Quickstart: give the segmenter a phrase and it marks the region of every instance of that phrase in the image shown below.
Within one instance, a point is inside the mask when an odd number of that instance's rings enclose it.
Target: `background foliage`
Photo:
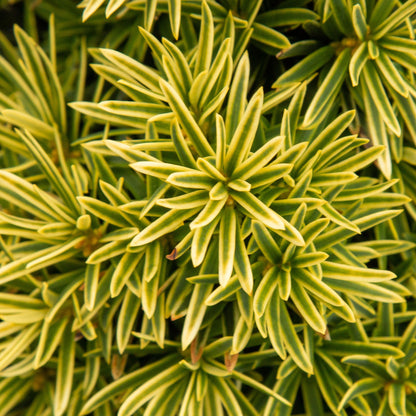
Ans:
[[[415,26],[416,0],[288,0],[284,1],[186,0],[49,0],[0,1],[0,9],[0,345],[0,416],[141,415],[392,415],[416,415],[416,227],[416,93]]]

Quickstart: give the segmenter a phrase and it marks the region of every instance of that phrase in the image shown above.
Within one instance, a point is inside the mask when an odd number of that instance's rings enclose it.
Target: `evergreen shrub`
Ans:
[[[416,79],[416,0],[83,0],[80,4],[72,0],[0,0],[0,416],[228,416],[416,415]]]

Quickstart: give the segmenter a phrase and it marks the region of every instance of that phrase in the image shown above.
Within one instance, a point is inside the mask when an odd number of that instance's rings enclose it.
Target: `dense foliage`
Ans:
[[[416,415],[416,39],[416,1],[366,0],[84,0],[79,4],[71,0],[1,1],[0,47],[0,367],[0,416],[261,415],[328,415],[397,416]]]

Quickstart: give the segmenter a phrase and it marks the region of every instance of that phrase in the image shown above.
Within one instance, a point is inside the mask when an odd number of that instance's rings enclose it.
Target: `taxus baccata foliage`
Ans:
[[[18,2],[2,1],[0,69],[0,416],[261,415],[384,415],[416,415],[416,186],[416,81],[415,1],[367,0],[263,1],[235,0],[106,0]]]

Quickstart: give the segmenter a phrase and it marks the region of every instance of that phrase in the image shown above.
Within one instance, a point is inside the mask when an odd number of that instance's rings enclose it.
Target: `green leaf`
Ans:
[[[307,204],[308,210],[313,210],[327,202],[323,199],[308,197],[302,197],[300,198],[295,198],[279,199],[275,200],[270,204],[271,208],[278,212],[282,215],[292,215],[301,204],[303,203]],[[303,234],[303,228],[302,231]]]
[[[254,311],[260,318],[264,313],[276,288],[279,281],[278,277],[279,275],[279,270],[277,266],[273,266],[269,268],[262,278],[260,283],[256,290],[254,295],[253,302]],[[274,305],[269,307],[275,307]]]
[[[159,277],[161,273],[160,271],[153,279],[149,281],[143,280],[141,287],[142,291],[141,292],[141,296],[142,308],[146,316],[149,320],[153,319],[157,306],[159,295],[158,297]],[[161,267],[162,269],[163,263]]]
[[[110,49],[100,48],[99,50],[102,55],[107,59],[116,67],[122,70],[131,77],[147,87],[147,88],[156,92],[160,92],[159,81],[159,76],[154,70],[147,66],[120,52]]]
[[[266,12],[261,13],[256,17],[256,21],[262,24],[273,27],[286,26],[295,26],[300,25],[309,21],[314,21],[319,19],[319,15],[314,12],[305,8],[297,7],[286,7],[284,8],[279,8],[270,10]]]
[[[226,410],[228,415],[233,416],[243,416],[242,411],[238,402],[232,391],[228,385],[227,381],[220,377],[214,377],[210,379],[215,392],[220,396],[222,404]]]
[[[117,125],[126,126],[132,127],[141,131],[144,131],[147,122],[143,119],[138,119],[135,117],[122,116],[115,114],[113,114],[99,107],[98,103],[86,102],[72,102],[68,104],[71,108],[80,113],[101,121],[103,123],[111,122]],[[34,131],[34,136],[37,136]]]
[[[280,308],[276,307],[268,307],[265,312],[267,327],[268,335],[271,343],[274,349],[278,355],[282,360],[286,359],[287,354],[284,345],[283,339],[282,328],[280,324]],[[279,300],[277,291],[274,291],[270,300],[271,305],[277,305],[280,300]]]
[[[355,233],[349,230],[337,226],[334,230],[328,231],[317,237],[315,241],[316,248],[321,250],[325,248],[333,245],[355,234]],[[354,220],[354,223],[363,231],[400,214],[402,212],[399,210],[385,210],[385,211],[373,213]]]
[[[0,371],[2,371],[8,366],[21,356],[23,352],[27,347],[34,339],[39,337],[40,329],[40,323],[35,323],[28,326],[19,332],[20,333],[16,336],[3,348],[1,357],[0,358]]]
[[[240,283],[242,288],[247,294],[251,295],[253,287],[253,274],[251,265],[250,261],[244,242],[243,236],[241,232],[241,229],[238,225],[236,228],[236,242],[234,258],[234,269],[236,272]]]
[[[300,82],[306,79],[310,76],[317,71],[328,62],[329,62],[334,55],[335,51],[332,46],[325,46],[311,53],[305,58],[283,73],[275,82],[272,86],[274,89],[287,83],[293,83]]]
[[[179,364],[175,364],[161,372],[149,380],[145,382],[138,388],[129,395],[120,407],[118,414],[118,416],[130,416],[136,412],[155,395],[159,392],[164,391],[184,377],[186,371]]]
[[[188,210],[178,210],[174,209],[169,211],[158,218],[145,228],[135,237],[133,239],[130,244],[133,247],[145,245],[152,242],[169,233],[174,231],[182,225],[184,221],[192,216],[196,213],[196,209]]]
[[[186,58],[181,51],[176,45],[163,37],[162,42],[166,49],[169,53],[172,58],[174,65],[179,71],[182,83],[185,89],[185,91],[189,91],[192,84],[192,74],[190,69]],[[142,34],[144,32],[141,30]],[[175,1],[178,2],[178,0]]]
[[[79,206],[74,196],[73,190],[72,190],[41,146],[29,132],[24,133],[17,131],[20,137],[27,147],[43,172],[50,182],[53,187],[62,199],[75,215],[79,213]]]
[[[82,22],[84,22],[90,18],[99,8],[104,2],[106,0],[91,0],[83,7],[85,7],[82,16]]]
[[[287,301],[289,298],[291,292],[292,282],[292,275],[290,267],[286,266],[280,270],[278,277],[279,281],[279,285],[278,287],[279,291],[279,295],[282,300]]]
[[[405,195],[401,194],[393,193],[381,193],[376,196],[372,196],[365,198],[365,205],[367,209],[382,208],[390,208],[396,206],[400,206],[407,203],[411,201],[411,199]]]
[[[94,215],[102,220],[110,223],[120,227],[127,227],[132,225],[125,219],[120,210],[120,209],[95,198],[90,197],[86,196],[80,196],[76,198],[81,205],[81,206]]]
[[[361,41],[365,40],[367,36],[368,30],[367,22],[360,4],[356,4],[353,6],[352,13],[352,23],[355,33]]]
[[[290,46],[290,42],[286,36],[268,26],[255,22],[254,21],[252,26],[254,30],[253,29],[252,39],[262,43],[273,48],[278,49],[285,49]]]
[[[58,416],[63,415],[68,405],[73,387],[73,381],[75,357],[75,335],[68,326],[67,326],[64,332],[59,352],[57,373],[56,380],[56,387],[54,399],[54,414]]]
[[[90,413],[94,410],[101,406],[113,397],[134,386],[143,385],[148,380],[159,374],[164,370],[169,369],[175,366],[179,366],[177,364],[180,358],[177,354],[169,354],[164,357],[151,364],[146,365],[125,375],[118,379],[106,385],[100,390],[87,400],[81,411],[82,416]]]
[[[332,305],[336,306],[340,306],[344,304],[344,302],[342,299],[331,287],[307,270],[298,268],[293,270],[293,276],[297,281],[300,284],[317,298],[326,303]]]
[[[225,136],[229,141],[233,136],[243,116],[246,105],[246,100],[248,87],[250,66],[249,61],[248,54],[244,53],[237,65],[233,78],[230,91],[228,95],[227,111],[225,121]]]
[[[328,145],[332,142],[344,132],[352,122],[355,116],[355,111],[347,111],[339,116],[329,124],[319,134],[312,142],[308,143],[308,147],[301,155],[298,161],[299,165],[303,165],[315,155],[319,149],[326,149]]]
[[[178,39],[181,19],[181,0],[169,0],[168,5],[169,14],[171,29],[175,39]]]
[[[290,263],[292,267],[303,268],[309,267],[320,263],[324,261],[328,258],[328,254],[324,252],[311,252],[309,253],[302,253],[297,255],[292,259]]]
[[[365,268],[326,261],[322,263],[323,276],[329,279],[333,279],[351,281],[351,280],[358,281],[362,280],[364,282],[380,282],[386,280],[394,279],[396,277],[395,274],[390,271],[386,270],[372,269]]]
[[[115,297],[118,296],[136,268],[144,253],[144,252],[137,253],[135,252],[125,252],[122,256],[117,265],[113,273],[111,281],[110,289],[111,297]]]
[[[281,332],[283,336],[284,344],[287,350],[292,358],[299,367],[304,371],[311,374],[313,373],[313,367],[307,354],[295,330],[284,302],[278,298],[278,305],[274,306],[279,308],[280,323],[282,330]]]
[[[183,135],[178,122],[175,117],[171,125],[171,132],[172,140],[179,158],[183,165],[192,168],[196,169],[196,165],[195,160],[189,147]]]
[[[250,183],[244,180],[239,179],[235,179],[229,182],[228,182],[227,186],[232,189],[238,192],[248,192],[250,191],[252,186],[251,185]]]
[[[1,390],[0,399],[1,412],[0,413],[1,416],[5,416],[10,415],[14,408],[20,404],[30,394],[31,390],[31,383],[25,378],[18,378],[12,377],[10,378],[6,378],[2,380],[3,382],[0,386]],[[40,415],[37,413],[35,416]],[[39,403],[39,400],[36,401]]]
[[[279,136],[270,140],[265,144],[258,150],[250,156],[239,166],[233,171],[232,178],[237,178],[242,180],[246,180],[256,173],[265,166],[268,162],[272,160],[276,154],[280,151],[283,140],[283,137]],[[286,166],[285,164],[282,165]]]
[[[384,121],[389,128],[399,137],[401,133],[401,129],[399,123],[388,98],[386,94],[380,78],[371,62],[368,62],[363,69],[362,76],[372,98],[373,105],[375,105],[382,116]]]
[[[355,397],[368,394],[373,393],[381,389],[385,383],[382,382],[384,381],[370,377],[368,378],[364,378],[360,380],[355,383],[346,391],[339,404],[338,409],[339,411],[351,400]]]
[[[122,116],[147,119],[170,111],[167,106],[158,104],[146,103],[145,104],[141,103],[126,101],[117,101],[113,100],[111,101],[103,101],[98,104],[99,108],[103,109],[108,112],[112,114],[116,114]]]
[[[409,131],[410,135],[413,139],[414,144],[416,141],[416,116],[415,118],[416,110],[416,105],[413,97],[410,96],[406,98],[398,94],[393,90],[391,88],[390,92],[400,113],[400,115]],[[408,157],[407,155],[408,151],[406,149],[407,146],[404,146],[402,159],[407,161],[411,160],[415,160]],[[412,164],[414,163],[410,162]]]
[[[351,172],[338,172],[336,173],[322,174],[318,174],[313,177],[311,182],[312,186],[316,186],[327,187],[344,184],[354,181],[357,177],[357,175]]]
[[[235,275],[230,278],[230,279],[225,286],[219,286],[210,294],[205,302],[207,306],[213,306],[225,300],[237,292],[240,288],[239,282],[237,276]],[[204,282],[202,280],[196,281],[192,279],[193,283],[211,283],[211,278],[208,282],[208,279]],[[218,283],[218,275],[212,275],[216,277],[213,283]]]
[[[374,146],[359,152],[353,156],[349,157],[326,168],[321,172],[326,173],[344,171],[349,171],[353,172],[363,168],[368,165],[378,157],[385,150],[384,146]]]
[[[96,264],[86,264],[85,277],[84,302],[86,307],[91,312],[94,308],[98,285],[100,270],[100,263]]]
[[[403,352],[408,353],[409,353],[410,349],[411,349],[413,340],[416,334],[416,318],[414,318],[409,324],[404,332],[398,345],[398,349],[399,347]]]
[[[202,15],[201,24],[198,45],[196,55],[196,60],[194,68],[194,78],[203,71],[208,70],[210,65],[213,52],[214,40],[214,26],[212,13],[209,6],[205,0],[203,0],[201,4],[201,17]]]
[[[383,49],[387,49],[386,53],[394,59],[400,57],[403,59],[409,59],[409,63],[414,61],[412,58],[412,51],[416,43],[416,39],[409,39],[404,37],[398,36],[390,35],[384,37],[377,42]]]
[[[305,247],[307,247],[310,243],[314,241],[317,236],[328,226],[329,222],[329,220],[325,218],[321,218],[307,224],[303,227],[301,231],[303,238],[305,242]]]
[[[65,329],[68,322],[68,318],[63,318],[51,324],[47,321],[43,322],[41,333],[40,332],[39,342],[36,350],[36,354],[34,359],[33,366],[35,369],[41,367],[47,363],[60,343],[62,339],[63,333]]]
[[[252,319],[248,324],[242,315],[240,317],[236,325],[233,337],[233,341],[232,348],[230,352],[231,355],[239,354],[247,345],[250,340],[252,335],[253,325],[254,321]]]
[[[381,0],[377,2],[376,2],[372,11],[370,17],[369,23],[371,28],[373,28],[385,21],[385,20],[392,12],[395,6],[395,4],[388,0]]]
[[[351,57],[351,51],[349,48],[345,48],[338,56],[322,83],[319,87],[314,96],[305,114],[304,121],[304,126],[309,126],[314,123],[325,108],[336,96],[344,80]]]
[[[379,360],[368,355],[360,354],[353,355],[347,356],[342,359],[342,362],[360,368],[369,374],[379,378],[384,379],[389,377],[386,368],[385,364]]]
[[[323,350],[328,353],[335,356],[343,356],[359,354],[362,355],[367,355],[373,358],[387,358],[391,356],[396,358],[400,358],[404,356],[404,353],[396,347],[384,343],[370,342],[366,342],[350,340],[332,340],[330,341],[323,341]]]
[[[160,79],[160,85],[169,103],[169,104],[176,116],[180,125],[181,125],[192,144],[195,148],[199,156],[203,157],[215,155],[207,139],[178,93],[174,90],[172,86],[162,79]]]
[[[99,142],[107,147],[113,152],[125,160],[131,163],[135,162],[140,161],[161,162],[159,160],[152,156],[136,148],[133,148],[132,146],[122,142],[112,141],[112,140],[107,139]],[[88,144],[83,145],[88,148],[89,144],[93,143],[92,141]]]
[[[227,178],[214,166],[208,161],[207,160],[202,158],[198,158],[197,161],[197,167],[202,171],[217,181],[226,181]]]
[[[182,349],[184,350],[191,344],[198,332],[203,320],[207,306],[206,305],[206,301],[212,290],[213,286],[212,284],[196,284],[194,287],[186,315],[181,337]]]
[[[204,357],[211,358],[219,357],[229,351],[232,345],[232,337],[230,336],[226,336],[228,337],[223,337],[212,342],[204,348]]]
[[[297,228],[287,221],[282,217],[282,221],[283,221],[285,227],[284,230],[277,229],[273,229],[274,232],[282,237],[292,244],[296,246],[302,246],[306,245],[301,234],[297,229]],[[294,215],[293,217],[295,217],[296,213],[296,211]],[[301,203],[300,207],[303,207]],[[304,204],[303,205],[303,206],[307,207]],[[293,223],[293,218],[292,221]]]
[[[280,164],[272,164],[265,167],[259,169],[248,179],[250,183],[252,188],[255,188],[271,184],[277,182],[281,178],[289,174],[293,167],[293,164],[286,164],[282,163]]]
[[[221,217],[217,216],[212,222],[207,225],[203,227],[199,227],[194,230],[194,235],[192,239],[191,250],[191,257],[193,266],[196,267],[200,265],[203,261],[205,257],[206,253],[211,241],[212,236],[214,232]]]
[[[406,399],[407,395],[405,383],[393,383],[389,386],[388,395],[388,401],[390,409],[394,415],[401,416],[406,416],[408,413],[406,409]]]
[[[351,13],[349,8],[347,4],[342,0],[330,0],[331,7],[332,11],[332,15],[335,19],[336,23],[338,27],[342,32],[342,33],[348,37],[354,34],[353,23],[351,19]],[[353,13],[353,19],[354,17],[354,11]]]
[[[261,223],[257,221],[252,221],[252,229],[253,235],[260,249],[267,259],[271,264],[277,264],[280,260],[282,256],[281,250],[266,227]]]
[[[173,186],[189,188],[194,189],[205,189],[210,191],[216,183],[216,181],[204,172],[196,171],[192,171],[188,172],[183,172],[173,173],[167,178],[167,182]]]
[[[157,205],[163,206],[163,207],[171,209],[191,209],[203,206],[209,201],[209,194],[204,190],[197,190],[199,191],[190,192],[185,194],[170,198],[163,199],[159,199],[156,201]]]
[[[298,284],[296,279],[293,279],[291,286],[290,296],[299,312],[308,324],[318,333],[325,334],[327,328],[326,321],[323,317],[319,312],[302,285]]]
[[[172,58],[168,55],[166,53],[164,49],[156,38],[154,38],[154,42],[157,43],[158,47],[153,54],[158,60],[160,55],[162,59],[163,70],[166,75],[168,83],[177,91],[179,95],[183,100],[187,101],[186,97],[188,92],[185,88],[185,82],[181,78],[181,74]],[[161,48],[162,52],[157,49]],[[152,35],[147,35],[148,38]]]
[[[368,53],[368,47],[367,42],[362,42],[357,49],[353,53],[349,65],[349,72],[353,88],[357,86],[359,82],[359,78],[363,68],[369,58]]]
[[[333,414],[337,414],[340,416],[346,416],[346,412],[343,410],[340,412],[337,411],[337,407],[339,403],[339,395],[337,394],[337,390],[341,390],[339,384],[335,384],[334,380],[334,376],[328,367],[325,362],[319,359],[315,359],[315,374],[317,383],[319,390],[323,397],[326,403],[331,410]]]
[[[372,28],[372,34],[374,39],[379,39],[385,36],[388,32],[392,30],[397,26],[401,24],[406,19],[412,15],[416,10],[416,5],[413,1],[409,1],[402,5],[394,12],[375,27]]]
[[[122,240],[120,241],[112,241],[102,246],[97,249],[87,258],[86,263],[89,264],[95,264],[102,263],[105,261],[122,254],[127,250],[128,242]]]
[[[55,260],[55,262],[59,262],[60,256],[69,257],[69,255],[74,253],[73,249],[83,242],[86,237],[80,237],[74,238],[65,243],[55,246],[53,251],[37,257],[37,258],[30,261],[26,264],[26,269],[29,274],[29,270],[39,269],[41,266],[45,267],[45,264],[49,264],[51,260]],[[37,253],[40,254],[40,252]]]
[[[169,392],[163,392],[159,395],[155,395],[150,401],[145,410],[143,414],[145,416],[160,416],[158,415],[168,416],[171,411],[176,413],[181,403],[181,399],[185,391],[187,385],[187,380],[183,380],[178,383],[169,390]]]
[[[405,302],[405,299],[395,291],[385,288],[380,284],[378,285],[370,283],[364,282],[329,278],[328,280],[324,279],[324,283],[326,283],[332,287],[335,290],[346,293],[352,295],[356,295],[365,298],[375,300],[379,302],[400,303]]]
[[[152,327],[153,333],[155,337],[156,342],[160,348],[164,348],[165,340],[166,327],[165,308],[165,293],[161,292],[157,297],[156,307],[154,312],[152,316]],[[155,291],[157,294],[156,290]]]
[[[146,252],[144,266],[142,274],[143,279],[148,282],[152,280],[156,275],[160,267],[162,259],[161,252],[162,250],[160,242],[154,242],[147,245],[146,248]]]
[[[135,170],[143,174],[153,176],[164,180],[168,178],[171,174],[178,173],[194,173],[194,170],[184,166],[162,162],[141,161],[141,162],[132,163],[130,166]]]
[[[55,206],[50,206],[42,200],[40,200],[39,195],[34,185],[14,174],[5,170],[0,170],[0,196],[2,200],[6,200],[9,202],[39,218],[51,222],[56,222],[65,221],[66,219],[61,219],[59,214],[54,211]],[[72,221],[74,223],[73,218]]]
[[[285,228],[284,219],[278,214],[270,208],[268,207],[250,192],[237,192],[230,190],[231,197],[249,213],[251,217],[261,222],[269,228],[276,230],[281,230]]]
[[[70,272],[66,275],[70,277],[68,285],[62,287],[60,294],[57,298],[53,306],[49,310],[45,317],[45,321],[51,323],[57,313],[64,304],[72,294],[83,282],[84,276],[84,270],[79,271],[78,269],[74,271]]]
[[[109,0],[107,6],[106,5],[105,15],[107,19],[114,13],[124,4],[126,0]]]
[[[220,220],[219,235],[219,282],[221,286],[226,286],[233,272],[234,259],[236,246],[236,229],[238,226],[236,214],[234,208],[231,206],[226,206],[223,212]]]
[[[204,208],[203,208],[195,219],[189,225],[191,230],[209,225],[212,221],[213,222],[223,209],[227,202],[228,198],[227,194],[225,194],[222,199],[210,199]]]
[[[336,196],[336,201],[356,201],[354,200],[365,198],[369,196],[376,195],[379,193],[384,191],[389,188],[393,185],[397,183],[397,178],[392,180],[388,181],[382,183],[376,184],[366,187],[367,186],[354,187],[348,188],[350,187],[346,187]]]
[[[220,93],[223,91],[228,91],[228,85],[225,85],[222,89],[220,83],[218,82],[222,73],[226,72],[226,66],[228,61],[229,63],[228,65],[232,66],[231,53],[231,39],[227,37],[222,43],[219,49],[216,54],[215,58],[205,79],[204,84],[201,89],[201,94],[198,98],[198,107],[206,111],[210,104],[210,100],[214,99],[214,95],[213,92],[221,88]]]
[[[24,310],[41,310],[46,307],[45,303],[39,299],[34,298],[30,296],[11,293],[6,293],[2,292],[0,295],[0,309],[1,313],[13,313],[18,312]]]
[[[325,217],[329,219],[333,222],[352,231],[359,234],[361,233],[359,228],[357,225],[350,221],[338,212],[331,204],[328,203],[318,207],[319,212],[321,212]]]
[[[2,118],[7,122],[17,126],[29,132],[35,136],[41,138],[51,140],[53,139],[54,132],[52,127],[48,124],[34,117],[19,110],[9,109],[3,109],[1,112]]]
[[[272,110],[292,96],[302,85],[299,81],[295,83],[285,84],[284,86],[280,87],[275,91],[272,91],[265,94],[262,110],[262,114],[270,112]],[[305,83],[308,81],[304,81]]]
[[[406,82],[391,60],[387,53],[385,53],[381,48],[378,59],[375,60],[378,69],[384,78],[391,87],[401,95],[406,98],[409,96],[409,90]]]
[[[263,106],[263,90],[259,89],[250,100],[231,139],[226,156],[225,163],[226,172],[231,175],[234,171],[248,155],[253,143],[256,134],[260,119],[262,104]]]
[[[254,379],[255,378],[250,377],[243,373],[233,369],[232,373],[233,377],[245,384],[265,394],[270,396],[279,401],[289,406],[293,406],[290,402],[280,395],[263,384]]]

